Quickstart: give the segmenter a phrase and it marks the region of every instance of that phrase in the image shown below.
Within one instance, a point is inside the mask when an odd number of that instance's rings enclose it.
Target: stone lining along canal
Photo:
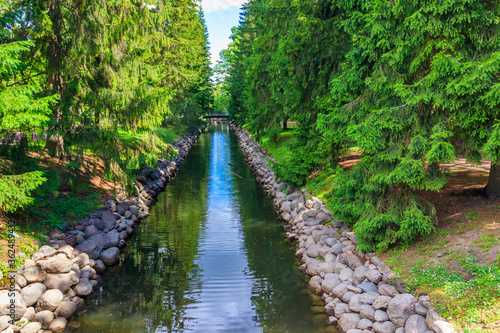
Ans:
[[[285,241],[284,230],[270,200],[254,178],[234,135],[227,125],[210,126],[192,149],[175,178],[158,198],[158,203],[151,209],[151,214],[128,242],[128,247],[121,256],[120,263],[105,274],[103,286],[86,304],[86,312],[75,318],[70,324],[71,332],[103,332],[107,333],[142,332],[333,332],[332,327],[328,327],[321,300],[314,300],[309,293],[304,275],[298,268],[295,258],[295,246]]]

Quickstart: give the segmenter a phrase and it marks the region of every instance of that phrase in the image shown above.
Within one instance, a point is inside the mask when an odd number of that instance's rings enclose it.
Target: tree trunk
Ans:
[[[497,198],[500,197],[500,164],[496,164],[492,163],[489,175],[488,183],[485,188],[485,192],[487,196],[491,199]]]
[[[48,153],[50,155],[59,158],[63,157],[64,153],[64,141],[63,137],[59,134],[53,134],[48,138],[46,142],[45,149]]]
[[[287,125],[288,119],[289,118],[285,117],[283,123],[283,131],[286,131],[288,129]]]

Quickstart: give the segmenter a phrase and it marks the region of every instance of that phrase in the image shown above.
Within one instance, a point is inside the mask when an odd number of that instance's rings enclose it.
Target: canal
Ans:
[[[76,317],[70,324],[71,332],[106,333],[141,332],[323,332],[326,328],[327,318],[320,303],[309,295],[307,283],[295,260],[295,246],[285,241],[284,230],[270,200],[253,177],[252,172],[244,163],[244,156],[234,135],[227,125],[210,126],[193,147],[178,173],[151,210],[151,214],[129,240],[127,249],[122,253],[119,264],[106,271],[101,289],[86,303],[86,312]]]

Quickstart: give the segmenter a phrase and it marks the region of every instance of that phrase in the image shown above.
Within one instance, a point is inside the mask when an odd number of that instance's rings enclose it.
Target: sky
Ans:
[[[214,66],[219,58],[219,52],[222,50],[227,48],[230,41],[229,37],[231,33],[231,27],[239,25],[239,17],[240,9],[246,1],[244,0],[202,0],[202,5],[209,36],[211,59],[212,68]]]

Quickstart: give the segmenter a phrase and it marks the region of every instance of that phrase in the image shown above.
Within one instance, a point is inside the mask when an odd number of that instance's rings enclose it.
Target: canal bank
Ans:
[[[197,131],[183,136],[172,144],[177,156],[171,160],[159,159],[157,169],[145,168],[140,172],[134,185],[138,194],[135,198],[118,195],[116,200],[108,200],[102,209],[91,213],[89,218],[83,219],[64,233],[60,232],[52,234],[47,245],[42,246],[24,264],[18,273],[9,273],[10,289],[0,291],[0,329],[2,333],[11,333],[20,331],[21,333],[60,332],[65,330],[70,317],[81,308],[88,296],[99,289],[102,275],[108,266],[113,266],[118,262],[121,250],[125,247],[127,237],[134,232],[141,220],[149,216],[149,208],[154,202],[155,198],[175,175],[201,131]]]
[[[389,267],[378,259],[373,253],[367,254],[357,250],[355,233],[351,232],[342,222],[334,219],[323,203],[304,189],[293,188],[277,179],[274,173],[268,165],[267,160],[273,160],[272,156],[266,155],[261,148],[248,133],[232,122],[231,126],[238,138],[239,142],[247,157],[246,161],[253,170],[256,178],[273,200],[276,210],[286,225],[288,239],[296,243],[297,247],[296,255],[302,263],[301,269],[310,276],[309,285],[312,292],[321,296],[324,302],[324,310],[329,316],[329,322],[347,333],[362,333],[375,332],[379,333],[438,332],[454,333],[454,328],[431,307],[428,296],[423,295],[418,298],[408,293],[401,281],[394,277]]]

